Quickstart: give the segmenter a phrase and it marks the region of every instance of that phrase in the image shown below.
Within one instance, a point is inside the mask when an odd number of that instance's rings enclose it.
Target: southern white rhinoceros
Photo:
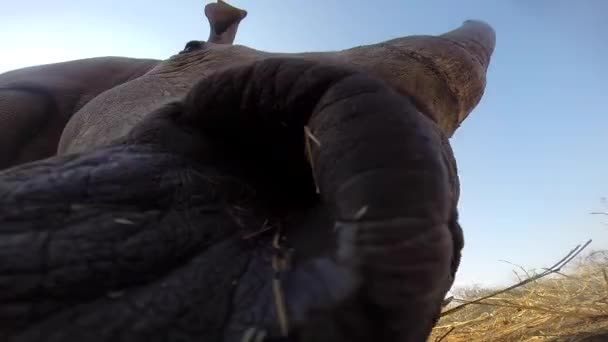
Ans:
[[[411,36],[337,52],[286,54],[265,52],[231,44],[245,12],[220,2],[206,9],[212,26],[211,39],[222,44],[192,40],[182,52],[164,61],[144,63],[139,77],[127,77],[84,103],[60,113],[68,121],[57,147],[60,155],[0,170],[0,340],[12,342],[39,341],[354,341],[426,341],[439,316],[443,299],[455,279],[464,242],[458,216],[459,187],[456,164],[448,139],[477,104],[485,88],[485,75],[495,43],[494,31],[486,24],[474,20],[440,36]],[[8,97],[10,115],[34,108],[17,106]],[[51,94],[71,94],[58,88]],[[35,109],[44,118],[45,109]]]

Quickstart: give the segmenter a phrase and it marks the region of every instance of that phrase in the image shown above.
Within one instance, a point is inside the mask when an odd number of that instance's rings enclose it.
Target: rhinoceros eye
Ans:
[[[201,49],[204,45],[204,42],[202,41],[198,41],[194,40],[189,42],[188,42],[182,51],[179,52],[180,54],[187,53]]]

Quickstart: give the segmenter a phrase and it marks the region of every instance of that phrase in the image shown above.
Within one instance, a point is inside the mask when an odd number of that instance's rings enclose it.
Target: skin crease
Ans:
[[[452,156],[443,133],[406,98],[391,90],[385,83],[352,69],[291,58],[272,58],[224,70],[198,82],[184,99],[153,111],[119,142],[84,153],[56,157],[0,172],[0,300],[0,339],[8,341],[158,341],[177,340],[242,341],[245,333],[265,331],[268,341],[424,341],[437,319],[443,297],[453,282],[453,263],[463,246],[455,244],[450,225],[457,219]],[[273,293],[272,242],[279,226],[285,239],[280,244],[294,250],[288,268],[278,273],[287,311],[289,337],[283,338]],[[321,142],[305,157],[305,124]],[[366,213],[360,214],[361,205],[367,205]]]

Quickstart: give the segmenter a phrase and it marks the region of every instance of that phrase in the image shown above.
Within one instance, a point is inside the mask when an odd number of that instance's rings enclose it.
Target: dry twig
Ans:
[[[446,338],[456,327],[451,327],[446,333],[435,340],[435,342],[440,342]]]
[[[471,304],[476,304],[482,301],[510,291],[547,276],[553,273],[559,272],[566,265],[582,252],[593,240],[589,240],[581,246],[580,244],[573,249],[563,258],[543,272],[506,288],[495,292],[472,301],[468,302],[445,311],[440,315],[443,317],[452,314]]]

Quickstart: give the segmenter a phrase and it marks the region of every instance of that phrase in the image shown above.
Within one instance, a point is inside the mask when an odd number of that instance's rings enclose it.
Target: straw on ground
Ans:
[[[444,309],[441,319],[429,340],[435,342],[494,341],[498,342],[527,341],[608,341],[608,251],[596,251],[583,257],[579,254],[589,245],[590,241],[585,244],[579,245],[553,266],[538,272],[527,271],[522,268],[524,274],[516,273],[522,280],[515,285],[502,290],[495,291],[477,288],[456,289],[456,295],[451,304]]]

